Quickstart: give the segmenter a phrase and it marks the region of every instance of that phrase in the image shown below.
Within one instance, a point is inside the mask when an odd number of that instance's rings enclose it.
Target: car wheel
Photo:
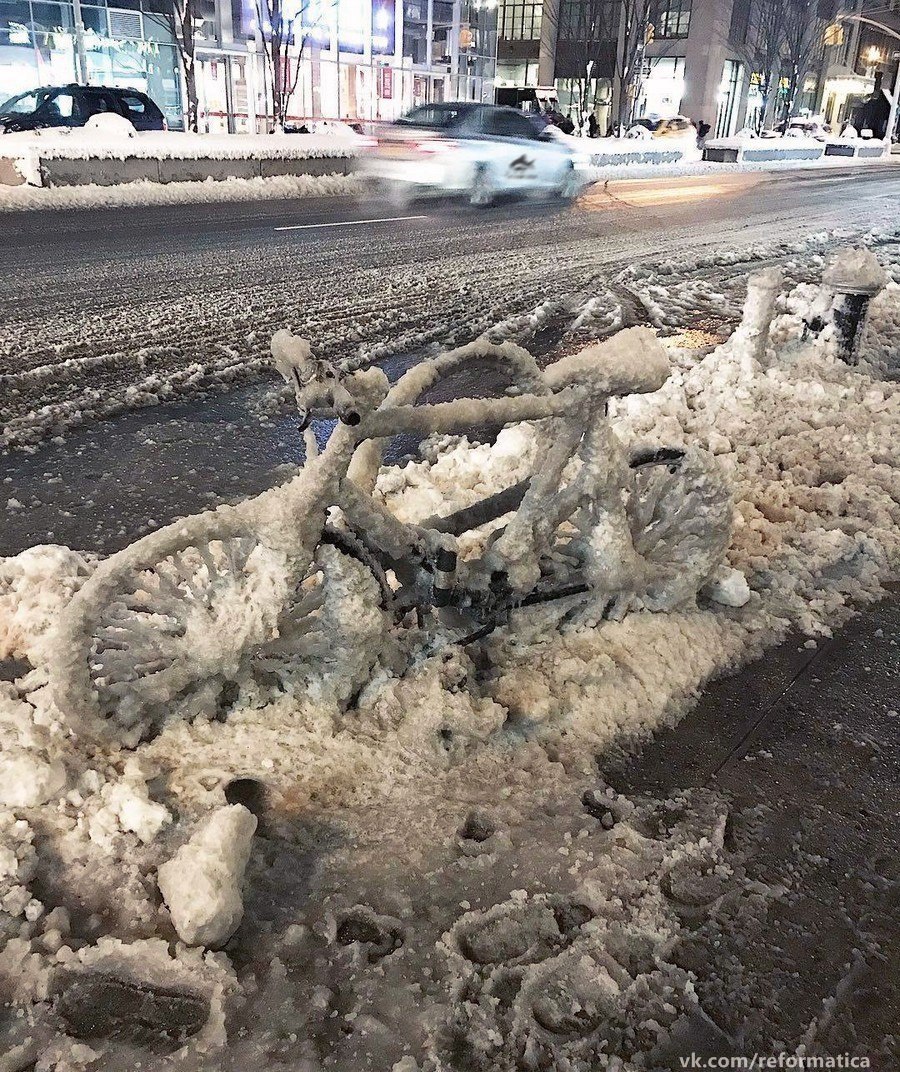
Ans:
[[[469,200],[471,205],[477,207],[486,207],[492,204],[496,196],[493,181],[488,166],[483,164],[476,167],[469,193]]]
[[[395,181],[383,184],[385,192],[386,199],[390,206],[396,210],[401,211],[410,207],[414,200],[414,191],[409,183]]]
[[[569,201],[573,200],[579,194],[579,182],[572,162],[569,162],[566,167],[563,173],[560,181],[556,189],[557,197],[562,200]]]

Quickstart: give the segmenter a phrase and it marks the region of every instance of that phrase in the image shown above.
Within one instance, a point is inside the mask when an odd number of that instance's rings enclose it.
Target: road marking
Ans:
[[[330,222],[314,224],[278,226],[273,229],[276,231],[290,231],[294,230],[341,227],[377,223],[402,221],[429,218],[424,214],[395,217],[390,217],[350,221]]]

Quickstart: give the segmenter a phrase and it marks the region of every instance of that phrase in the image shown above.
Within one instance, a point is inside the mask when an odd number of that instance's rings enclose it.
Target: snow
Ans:
[[[129,129],[91,126],[68,128],[47,128],[35,131],[3,134],[0,146],[3,156],[24,157],[35,155],[49,159],[124,159],[132,157],[140,159],[192,160],[289,159],[298,160],[328,157],[345,158],[354,156],[357,142],[366,142],[363,138],[345,132],[302,135],[201,134],[167,131],[135,132],[129,121],[122,119]]]
[[[38,548],[0,563],[0,628],[3,656],[28,657],[32,667],[0,691],[1,755],[65,767],[68,781],[47,804],[31,798],[0,814],[0,984],[22,1014],[0,1029],[8,1049],[47,1069],[83,1058],[112,1071],[136,1067],[135,1048],[113,1033],[89,1040],[92,1059],[65,1033],[48,996],[60,971],[73,973],[86,1003],[99,980],[122,979],[159,1002],[155,987],[200,1001],[203,1025],[171,1054],[138,1051],[146,1070],[218,1066],[257,1068],[455,1068],[459,1064],[505,1072],[524,1066],[592,1070],[666,1065],[669,1046],[707,1022],[691,976],[676,954],[695,919],[730,896],[761,918],[785,887],[746,880],[726,844],[727,804],[713,792],[693,789],[660,802],[624,799],[598,778],[597,767],[614,745],[643,738],[677,721],[709,679],[743,663],[796,629],[823,637],[861,605],[880,596],[900,567],[900,388],[878,366],[900,339],[896,285],[875,298],[856,368],[836,360],[828,289],[806,281],[777,296],[771,271],[751,297],[745,328],[710,353],[668,343],[665,358],[646,340],[645,394],[614,401],[616,428],[629,444],[707,445],[729,472],[736,520],[727,564],[697,605],[562,631],[551,608],[522,609],[478,654],[453,649],[423,658],[402,678],[390,666],[351,665],[381,628],[361,567],[334,554],[329,564],[341,615],[328,628],[348,645],[321,662],[288,659],[267,684],[242,680],[240,694],[223,720],[165,720],[156,736],[131,749],[69,737],[46,687],[53,617],[93,569],[93,559],[62,548]],[[379,472],[376,495],[409,521],[466,505],[525,476],[542,448],[541,429],[525,425],[503,430],[492,445],[439,435],[425,444],[420,460]],[[228,801],[236,778],[259,782],[266,798],[254,811]],[[361,673],[367,685],[349,710],[347,685]],[[623,342],[625,372],[634,371],[635,350]],[[70,924],[54,911],[70,904]]]
[[[142,843],[147,844],[154,840],[162,828],[172,822],[172,815],[165,806],[150,799],[148,787],[139,770],[132,767],[121,781],[104,785],[100,795],[102,805],[90,818],[88,824],[89,835],[92,841],[109,851],[114,849],[114,839],[121,833],[134,833]]]
[[[283,176],[267,178],[208,180],[201,182],[156,183],[144,180],[113,186],[87,184],[82,186],[47,188],[32,186],[0,187],[0,212],[47,210],[112,208],[198,203],[265,201],[305,197],[326,197],[352,194],[356,189],[356,181],[350,176]]]
[[[858,350],[859,357],[870,365],[876,375],[882,375],[890,379],[900,378],[900,348],[896,341],[900,333],[900,285],[893,283],[887,286],[869,302],[866,321]]]
[[[640,161],[655,171],[675,162],[698,162],[702,154],[697,146],[695,133],[683,138],[654,138],[645,127],[639,126],[632,128],[636,133],[625,137],[586,138],[565,134],[553,125],[545,129],[554,140],[566,145],[573,152],[594,166],[603,158],[616,157],[635,157],[649,155],[651,159]],[[658,155],[658,162],[652,161],[652,155]]]
[[[719,571],[705,588],[703,593],[711,600],[722,605],[738,608],[743,606],[751,599],[751,589],[744,574],[739,570],[731,568],[726,568]]]
[[[850,248],[835,256],[824,272],[822,279],[824,284],[839,292],[865,293],[874,294],[886,285],[887,279],[886,273],[871,250],[864,248]]]
[[[92,570],[94,559],[63,547],[37,544],[14,557],[0,560],[0,659],[20,654],[37,662],[60,610]]]
[[[64,765],[59,760],[49,761],[34,751],[10,748],[0,753],[0,805],[7,807],[34,807],[45,803],[58,795],[66,785],[67,777]]]
[[[158,884],[179,937],[189,945],[218,946],[225,942],[237,928],[243,914],[242,885],[257,820],[242,804],[215,809],[177,854],[158,869]]]
[[[823,144],[820,140],[799,133],[795,133],[774,138],[761,138],[752,131],[744,129],[729,137],[707,140],[705,144],[707,148],[715,148],[758,149],[775,150],[782,149],[786,151],[803,148],[810,149],[822,149]]]

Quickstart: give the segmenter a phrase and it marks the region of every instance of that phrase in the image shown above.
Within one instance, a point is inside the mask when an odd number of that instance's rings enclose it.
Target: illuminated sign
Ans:
[[[395,0],[372,0],[372,17],[371,44],[372,52],[376,54],[390,54],[394,52],[395,9]]]
[[[284,20],[294,24],[294,44],[315,45],[325,50],[330,49],[336,27],[341,52],[361,54],[366,51],[366,38],[369,34],[372,54],[393,54],[395,43],[395,0],[284,0]],[[255,0],[241,0],[241,28],[245,36],[252,37],[257,32],[259,15]]]

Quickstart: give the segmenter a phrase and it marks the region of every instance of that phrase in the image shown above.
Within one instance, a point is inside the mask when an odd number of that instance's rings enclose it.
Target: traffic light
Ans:
[[[824,46],[838,46],[843,44],[844,40],[844,29],[842,24],[838,22],[834,22],[826,27],[824,33]]]

